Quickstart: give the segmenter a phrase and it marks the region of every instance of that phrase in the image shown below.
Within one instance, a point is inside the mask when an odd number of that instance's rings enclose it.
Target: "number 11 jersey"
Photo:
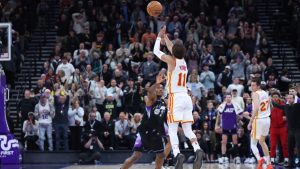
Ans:
[[[175,67],[173,71],[172,72],[168,71],[167,82],[168,92],[169,94],[178,93],[187,93],[187,90],[186,83],[188,71],[186,63],[184,59],[176,59],[175,57]]]

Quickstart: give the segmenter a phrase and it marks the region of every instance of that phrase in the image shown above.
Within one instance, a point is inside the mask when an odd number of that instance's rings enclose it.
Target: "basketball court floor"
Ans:
[[[40,168],[47,169],[120,169],[121,165],[122,164],[108,165],[56,165],[52,164],[46,165],[27,165],[29,164],[21,166],[24,169],[42,169]],[[244,165],[244,164],[239,165],[233,164],[228,165],[210,164],[204,164],[202,168],[200,169],[256,169],[256,165],[252,164],[248,164]],[[130,168],[133,169],[153,169],[155,168],[154,165],[150,164],[135,164],[135,165]],[[185,164],[184,167],[184,169],[192,169],[192,165],[190,164]],[[274,169],[284,169],[284,167],[280,166],[275,166]],[[174,169],[174,167],[166,167],[163,169]],[[266,166],[263,167],[266,168]]]

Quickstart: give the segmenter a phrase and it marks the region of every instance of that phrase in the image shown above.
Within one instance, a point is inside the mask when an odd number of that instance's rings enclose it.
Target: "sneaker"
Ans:
[[[113,147],[109,147],[109,150],[114,150]]]
[[[204,156],[204,152],[200,149],[198,149],[195,153],[195,157],[193,165],[193,169],[200,169],[202,165],[202,161]]]
[[[179,153],[176,157],[175,160],[175,164],[174,169],[183,169],[183,164],[185,160],[185,156],[183,154]]]
[[[244,164],[249,164],[249,162],[250,158],[246,158],[244,162]]]
[[[219,164],[223,164],[224,162],[223,157],[219,157],[221,158],[218,158],[218,162]]]
[[[235,164],[241,164],[241,160],[240,157],[236,157],[234,160]]]
[[[264,158],[261,158],[258,160],[257,169],[263,169],[263,165],[265,161]]]
[[[228,157],[224,157],[224,164],[229,164],[229,158]]]
[[[256,161],[254,157],[253,157],[249,159],[248,164],[255,164],[256,162]]]
[[[272,164],[267,165],[267,168],[265,169],[273,169],[273,168]]]

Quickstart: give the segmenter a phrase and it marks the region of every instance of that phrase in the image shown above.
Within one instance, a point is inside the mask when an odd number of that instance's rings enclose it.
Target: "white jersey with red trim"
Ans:
[[[259,98],[258,97],[259,101],[259,108],[258,113],[256,118],[264,118],[269,117],[271,113],[270,106],[270,102],[269,98],[268,93],[262,90],[259,90],[255,92],[258,94]]]
[[[184,59],[175,59],[175,67],[173,71],[172,72],[168,71],[168,75],[167,79],[168,93],[187,93],[187,90],[186,83],[188,71],[186,63]]]

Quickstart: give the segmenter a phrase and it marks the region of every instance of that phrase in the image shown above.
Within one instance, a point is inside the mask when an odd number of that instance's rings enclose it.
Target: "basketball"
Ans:
[[[163,8],[160,2],[156,1],[151,1],[147,6],[147,11],[150,16],[156,17],[160,15],[163,9]]]

